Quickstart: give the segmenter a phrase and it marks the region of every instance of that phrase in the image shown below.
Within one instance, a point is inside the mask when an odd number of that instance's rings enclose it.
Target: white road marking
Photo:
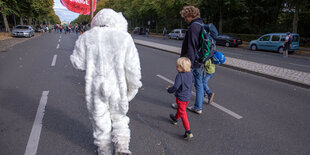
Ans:
[[[58,43],[56,49],[59,49],[59,45]]]
[[[51,66],[55,66],[57,58],[57,55],[54,55]]]
[[[40,101],[40,102],[36,115],[35,119],[28,142],[26,148],[25,154],[23,155],[35,155],[37,152],[38,145],[40,137],[40,135],[42,127],[42,122],[45,110],[45,107],[47,103],[48,95],[49,91],[43,91]]]
[[[60,37],[61,39],[61,34]]]
[[[237,119],[239,119],[244,118],[240,115],[239,115],[236,113],[218,104],[214,102],[213,102],[209,105],[211,105],[219,109],[228,114]],[[158,77],[172,84],[173,84],[175,83],[171,80],[161,75],[157,75]],[[196,93],[192,92],[192,95],[195,96],[196,96]],[[208,101],[205,97],[204,100],[206,102]]]
[[[62,39],[59,39],[59,43],[61,40]]]
[[[305,67],[309,67],[310,69],[310,66],[302,65],[293,63],[289,63],[289,64],[297,66]]]

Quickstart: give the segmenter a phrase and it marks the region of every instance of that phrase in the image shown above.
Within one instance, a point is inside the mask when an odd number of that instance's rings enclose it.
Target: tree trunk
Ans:
[[[182,24],[183,18],[181,21],[181,29],[183,29],[183,22]]]
[[[28,17],[28,25],[31,25],[32,21],[31,23],[31,17]]]
[[[219,8],[220,14],[220,16],[219,19],[220,17],[219,22],[219,34],[223,33],[222,32],[222,7],[220,3],[220,10]]]
[[[156,33],[158,33],[158,23],[156,19],[155,23],[156,21]]]
[[[10,30],[8,22],[6,17],[2,12],[3,19],[5,26],[5,30],[6,32],[10,32]]]
[[[23,22],[23,18],[21,16],[20,18],[20,25],[24,25]]]
[[[291,32],[296,33],[297,33],[298,28],[299,14],[300,4],[299,6],[299,1],[297,0],[296,3],[294,16],[293,23],[293,31]]]

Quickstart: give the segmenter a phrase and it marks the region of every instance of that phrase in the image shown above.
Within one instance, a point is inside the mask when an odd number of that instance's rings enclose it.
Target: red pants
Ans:
[[[182,119],[183,125],[186,131],[189,130],[190,130],[189,122],[187,116],[186,108],[189,102],[190,101],[185,102],[181,101],[176,98],[176,102],[178,107],[177,109],[177,113],[175,114],[175,118],[178,120],[180,118]]]

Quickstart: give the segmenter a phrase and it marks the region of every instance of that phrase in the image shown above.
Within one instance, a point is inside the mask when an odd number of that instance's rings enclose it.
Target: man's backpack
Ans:
[[[195,56],[195,61],[199,62],[197,63],[205,64],[205,62],[213,56],[213,51],[216,47],[215,42],[216,37],[217,39],[218,33],[218,32],[216,28],[212,23],[208,24],[203,24],[198,22],[194,22],[195,24],[199,24],[201,27],[201,46],[199,50],[197,52]]]
[[[211,59],[214,65],[215,64],[223,64],[226,60],[225,56],[220,52],[218,51],[214,51],[214,53]]]

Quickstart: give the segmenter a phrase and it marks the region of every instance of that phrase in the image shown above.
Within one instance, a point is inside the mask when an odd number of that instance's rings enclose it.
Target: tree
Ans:
[[[5,30],[6,32],[10,32],[10,30],[9,25],[7,20],[7,16],[12,14],[15,13],[16,15],[16,9],[15,11],[14,6],[18,5],[17,4],[17,1],[15,0],[0,0],[0,11],[3,17],[3,19],[5,26]]]

